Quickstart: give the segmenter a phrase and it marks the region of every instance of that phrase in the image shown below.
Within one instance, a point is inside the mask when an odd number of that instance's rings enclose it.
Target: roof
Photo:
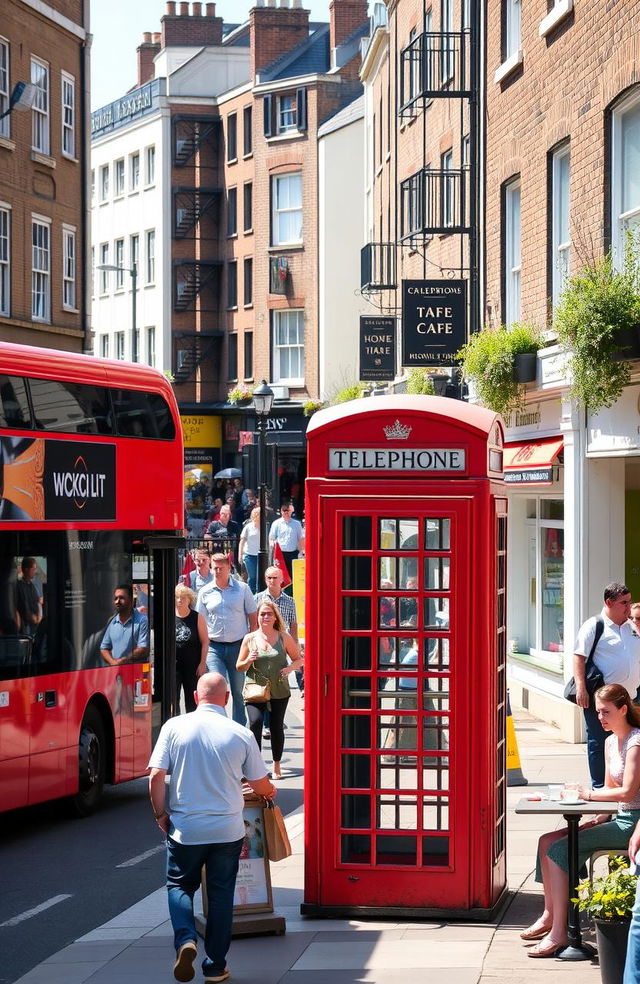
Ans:
[[[418,412],[427,412],[434,418],[453,418],[461,428],[489,434],[496,421],[500,419],[496,413],[488,409],[445,397],[397,394],[380,397],[371,397],[353,400],[317,411],[312,417],[307,430],[307,436],[321,429],[328,429],[338,424],[344,424],[351,416],[359,416],[364,413],[371,414]]]
[[[318,128],[318,137],[322,137],[327,135],[363,118],[365,106],[364,95],[361,95],[337,112]]]
[[[258,72],[260,83],[314,74],[323,74],[329,71],[331,66],[329,34],[329,24],[323,24],[317,26],[310,36],[280,58],[265,67]]]

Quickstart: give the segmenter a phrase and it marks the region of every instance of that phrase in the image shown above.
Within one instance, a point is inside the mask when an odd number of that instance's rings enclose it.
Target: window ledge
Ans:
[[[14,152],[16,146],[15,141],[9,138],[0,135],[0,147]]]
[[[282,378],[277,380],[273,380],[273,384],[280,386],[286,386],[293,389],[294,388],[298,389],[303,388],[305,384],[303,379],[294,379]]]
[[[494,83],[498,84],[501,82],[523,64],[523,54],[522,49],[518,49],[504,61],[496,71],[494,75]]]
[[[120,201],[124,199],[124,192],[114,195],[113,201]]]
[[[296,139],[304,135],[305,131],[295,130],[288,131],[267,137],[267,144],[282,142],[293,139]]]
[[[254,231],[252,226],[251,228],[243,230],[244,235],[252,235]]]
[[[61,158],[71,163],[78,164],[79,162],[78,158],[74,155],[66,153],[63,150],[61,153]]]
[[[129,196],[134,195],[138,195],[139,193],[139,188],[134,188],[129,190]]]
[[[545,37],[567,16],[573,11],[573,0],[557,0],[552,10],[544,17],[539,26],[539,33],[540,37]]]
[[[281,244],[268,247],[268,252],[273,254],[304,251],[304,243],[292,243],[290,244]]]
[[[65,305],[63,305],[63,310],[68,313],[80,314],[79,313],[79,309],[76,307],[72,307]]]
[[[31,160],[44,166],[54,169],[56,168],[56,161],[53,157],[41,153],[37,151],[32,150],[31,155]]]
[[[250,151],[250,152],[243,154],[243,160],[247,160],[253,157],[253,151]]]
[[[226,159],[226,163],[227,165],[236,164],[238,163],[238,159],[236,155],[234,157]]]

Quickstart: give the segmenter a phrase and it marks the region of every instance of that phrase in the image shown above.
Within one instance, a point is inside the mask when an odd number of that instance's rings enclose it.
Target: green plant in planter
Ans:
[[[360,382],[350,383],[337,392],[331,402],[332,405],[340,404],[352,400],[361,398],[366,387],[364,383]]]
[[[629,859],[621,856],[610,859],[609,871],[606,875],[594,879],[592,884],[588,878],[581,880],[577,887],[577,902],[579,910],[586,913],[594,920],[625,922],[630,921],[635,900],[637,877],[628,872]]]
[[[463,376],[472,382],[481,403],[504,416],[521,407],[524,399],[525,387],[516,380],[516,356],[535,353],[541,346],[541,333],[535,325],[524,323],[514,323],[509,328],[502,326],[496,329],[487,328],[473,335],[457,355],[462,361]]]
[[[252,391],[244,387],[236,387],[230,391],[227,396],[227,401],[232,404],[237,404],[249,402],[253,399],[253,395]]]
[[[558,340],[569,351],[568,367],[572,377],[571,394],[580,404],[594,412],[616,402],[630,381],[630,365],[624,358],[625,350],[632,338],[637,334],[640,323],[640,267],[637,247],[629,235],[625,245],[623,268],[616,269],[611,252],[602,259],[590,264],[570,279],[562,294],[555,314],[554,325]],[[622,353],[622,361],[615,359]]]
[[[431,377],[431,373],[427,370],[423,368],[415,368],[408,371],[406,392],[409,394],[426,395],[433,395],[435,391]]]
[[[310,399],[303,404],[303,412],[304,416],[310,417],[314,413],[324,407],[324,402]]]

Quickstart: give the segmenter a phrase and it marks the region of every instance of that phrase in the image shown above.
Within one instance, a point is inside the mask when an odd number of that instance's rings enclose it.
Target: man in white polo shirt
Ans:
[[[629,620],[631,601],[631,595],[627,586],[614,581],[604,589],[604,607],[599,617],[603,623],[604,627],[593,654],[594,663],[603,675],[605,684],[618,684],[626,688],[635,701],[640,683],[640,637]],[[595,708],[590,706],[590,697],[587,691],[585,679],[585,667],[595,639],[598,617],[593,616],[580,627],[574,651],[574,676],[576,684],[576,704],[583,708],[587,733],[587,747],[589,767],[593,788],[603,787],[605,778],[604,745],[607,734],[601,725]]]
[[[169,912],[173,927],[176,952],[174,978],[186,982],[193,980],[197,948],[193,906],[194,893],[200,887],[201,869],[206,864],[208,909],[202,970],[207,984],[224,981],[230,977],[225,961],[231,938],[234,890],[244,836],[242,776],[256,793],[268,799],[275,798],[276,789],[267,777],[267,770],[252,732],[226,717],[225,708],[229,695],[225,678],[220,673],[205,673],[198,680],[195,711],[170,719],[163,726],[149,763],[149,789],[155,819],[167,838],[167,881]],[[166,775],[170,776],[168,806],[166,806]]]

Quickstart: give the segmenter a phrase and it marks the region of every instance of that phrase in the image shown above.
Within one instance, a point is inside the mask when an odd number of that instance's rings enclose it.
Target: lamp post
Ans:
[[[265,380],[262,380],[260,385],[253,391],[253,398],[258,428],[258,482],[260,517],[260,539],[258,557],[258,589],[263,590],[265,586],[265,574],[268,562],[267,522],[266,505],[266,421],[270,413],[274,398],[274,393]]]
[[[137,325],[136,296],[137,294],[137,264],[134,262],[131,268],[109,264],[96,265],[98,270],[117,272],[123,273],[126,272],[130,274],[132,283],[132,329],[131,362],[138,362]]]

